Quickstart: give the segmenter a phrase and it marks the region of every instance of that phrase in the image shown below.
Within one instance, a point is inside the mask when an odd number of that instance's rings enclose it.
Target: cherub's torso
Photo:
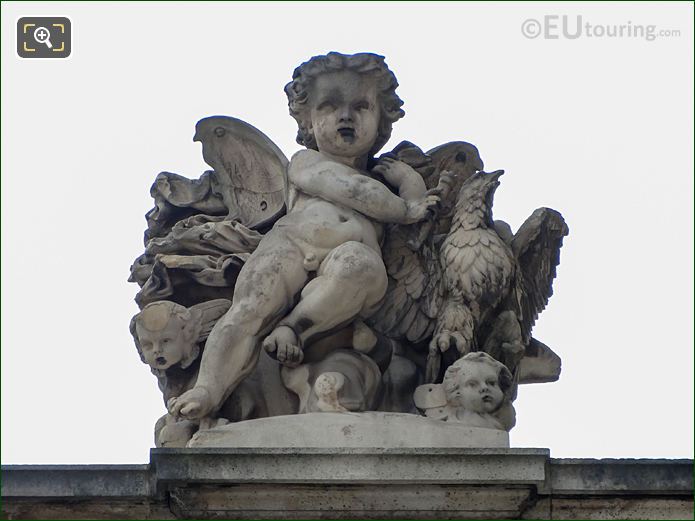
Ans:
[[[319,260],[336,247],[349,241],[361,242],[380,253],[380,243],[383,232],[383,226],[355,210],[338,203],[304,193],[291,183],[288,213],[277,222],[269,234],[283,236],[292,241],[303,250],[304,254],[314,253]],[[356,171],[354,175],[366,175]]]

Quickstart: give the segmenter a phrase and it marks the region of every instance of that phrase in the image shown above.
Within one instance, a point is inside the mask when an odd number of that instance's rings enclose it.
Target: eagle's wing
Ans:
[[[286,175],[288,160],[282,152],[265,134],[242,120],[225,116],[213,116],[200,120],[197,124],[194,140],[202,142],[203,159],[214,169],[213,190],[221,196],[229,212],[230,217],[238,220],[249,228],[257,228],[272,222],[285,212],[285,205],[287,186]]]
[[[438,314],[443,305],[443,286],[441,282],[442,274],[438,256],[439,245],[436,239],[437,219],[410,225],[392,225],[386,231],[386,238],[382,248],[383,256],[389,279],[388,289],[380,308],[367,322],[375,329],[388,337],[418,343],[428,339],[432,335]],[[427,184],[428,179],[436,179],[435,187],[440,177],[439,164],[433,163],[432,158],[412,143],[405,141],[398,145],[387,155],[404,162],[420,173]]]
[[[393,226],[389,231],[383,247],[383,256],[389,278],[388,288],[379,310],[367,321],[370,326],[390,338],[407,340],[413,343],[420,343],[432,335],[438,313],[442,306],[443,296],[439,263],[431,241],[427,241],[415,252],[408,244],[409,236],[407,228],[400,226]]]
[[[518,261],[520,272],[517,287],[517,297],[520,307],[522,336],[526,344],[531,340],[531,330],[538,316],[545,308],[552,294],[552,283],[556,275],[556,269],[560,260],[560,249],[564,238],[570,232],[560,212],[547,208],[539,208],[524,222],[512,239],[512,249]]]

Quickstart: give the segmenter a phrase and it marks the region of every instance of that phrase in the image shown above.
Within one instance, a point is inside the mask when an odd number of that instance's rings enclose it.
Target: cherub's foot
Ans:
[[[302,361],[304,356],[302,349],[298,346],[299,342],[296,333],[289,327],[281,324],[270,333],[263,342],[263,347],[270,356],[277,359],[281,363],[289,367],[297,367]]]
[[[204,387],[197,386],[192,389],[182,394],[181,396],[170,399],[167,405],[170,414],[176,417],[180,417],[191,420],[199,419],[209,415],[214,407],[210,394]]]

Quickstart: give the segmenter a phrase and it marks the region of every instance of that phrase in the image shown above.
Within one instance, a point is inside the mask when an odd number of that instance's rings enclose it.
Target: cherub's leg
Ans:
[[[192,419],[204,417],[220,406],[238,384],[252,372],[258,360],[260,337],[266,333],[288,312],[308,277],[303,265],[304,256],[293,244],[275,241],[271,244],[259,246],[238,275],[231,309],[215,324],[205,345],[198,377],[194,388],[168,403],[171,413]]]
[[[369,247],[361,243],[352,241],[343,244],[331,251],[319,268],[316,278],[307,284],[301,294],[301,299],[288,316],[284,318],[264,343],[267,350],[272,353],[276,345],[293,340],[297,347],[303,346],[306,341],[319,334],[327,332],[348,323],[357,317],[367,317],[375,311],[385,293],[387,285],[387,276],[384,264],[379,254]],[[298,363],[301,359],[289,357],[287,361],[291,363]]]

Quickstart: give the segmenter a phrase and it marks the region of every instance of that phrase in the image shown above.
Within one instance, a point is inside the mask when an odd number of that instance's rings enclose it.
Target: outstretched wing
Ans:
[[[266,135],[246,122],[235,118],[223,116],[213,116],[200,120],[197,124],[194,140],[202,143],[204,161],[214,169],[212,183],[214,192],[220,195],[229,212],[229,217],[238,220],[249,228],[257,228],[272,222],[285,212],[287,158],[282,152]]]
[[[521,273],[521,278],[518,282],[517,297],[521,307],[521,321],[522,334],[525,343],[529,343],[531,336],[531,330],[538,316],[545,308],[552,294],[552,283],[556,275],[556,269],[560,260],[560,249],[564,238],[570,232],[560,212],[547,208],[539,208],[524,222],[512,239],[512,249],[518,261]]]

